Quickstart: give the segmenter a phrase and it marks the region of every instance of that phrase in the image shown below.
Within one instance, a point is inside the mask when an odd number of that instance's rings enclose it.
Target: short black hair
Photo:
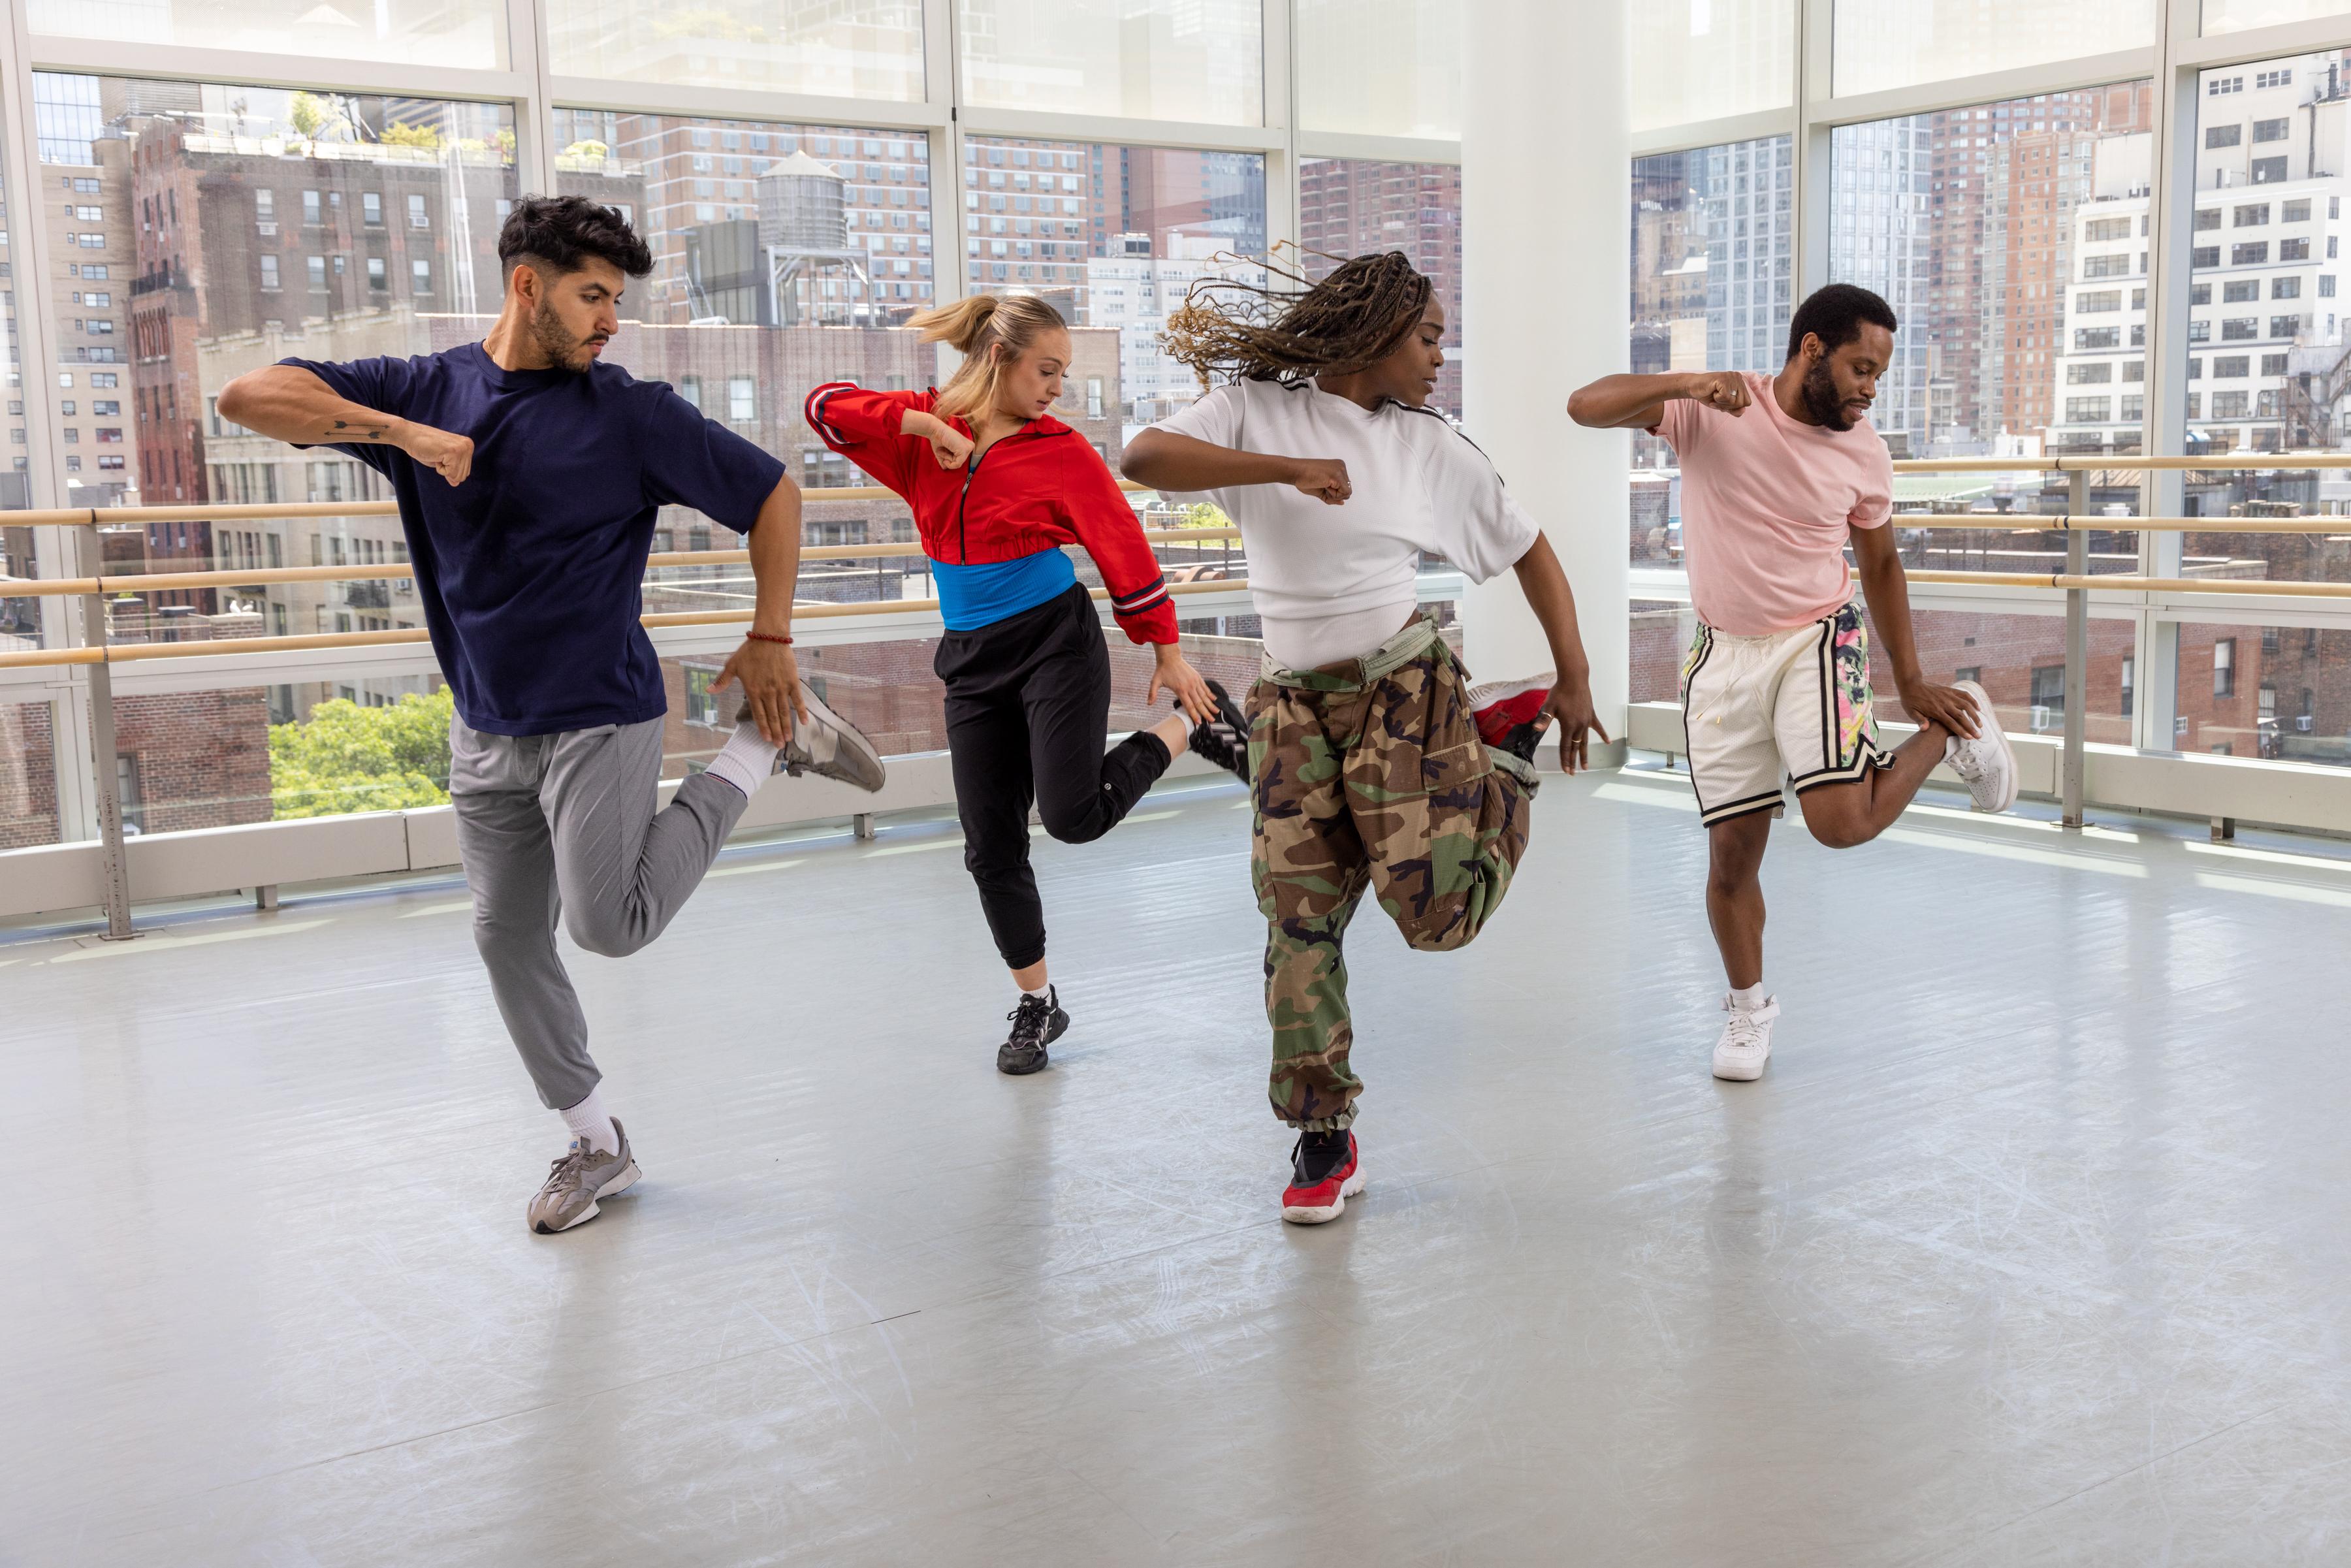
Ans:
[[[1786,358],[1795,360],[1806,335],[1817,335],[1829,354],[1857,338],[1865,322],[1878,325],[1892,332],[1899,328],[1896,316],[1882,297],[1867,289],[1849,284],[1831,284],[1817,290],[1801,303],[1792,318]]]
[[[577,272],[590,256],[608,261],[632,278],[643,278],[653,270],[653,259],[649,247],[615,209],[576,194],[552,197],[525,196],[517,200],[499,233],[498,252],[503,270],[526,260],[545,265],[559,276]]]

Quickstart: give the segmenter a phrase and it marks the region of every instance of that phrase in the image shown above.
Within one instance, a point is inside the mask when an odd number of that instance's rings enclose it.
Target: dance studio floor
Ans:
[[[1765,871],[1781,1021],[1766,1080],[1726,1086],[1707,1075],[1721,988],[1698,901],[1704,846],[1679,781],[1632,773],[1549,783],[1510,904],[1472,950],[1415,956],[1369,911],[1353,941],[1368,1193],[1319,1230],[1276,1218],[1290,1136],[1264,1109],[1259,946],[1236,787],[1162,793],[1101,844],[1040,848],[1058,974],[1077,1022],[1043,1076],[1012,1081],[991,1070],[1008,1002],[946,821],[893,820],[874,846],[833,835],[739,848],[648,954],[573,960],[645,1182],[580,1232],[530,1236],[522,1212],[561,1135],[532,1097],[491,1007],[454,881],[197,912],[127,948],[68,939],[0,941],[9,1197],[0,1227],[0,1563],[10,1564],[2273,1564],[2351,1562],[2351,1042],[2345,1029],[2351,845],[2277,837],[2218,852],[2189,826],[2062,836],[2049,822],[1971,821],[1945,796],[1876,846],[1833,855],[1783,823]]]

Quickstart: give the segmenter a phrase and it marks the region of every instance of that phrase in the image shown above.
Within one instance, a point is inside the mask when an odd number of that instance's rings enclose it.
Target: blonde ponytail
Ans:
[[[993,405],[1002,368],[1028,350],[1045,332],[1066,329],[1066,322],[1053,307],[1035,296],[977,294],[946,307],[919,313],[911,321],[925,341],[945,342],[964,356],[963,362],[938,395],[935,413],[969,417]]]

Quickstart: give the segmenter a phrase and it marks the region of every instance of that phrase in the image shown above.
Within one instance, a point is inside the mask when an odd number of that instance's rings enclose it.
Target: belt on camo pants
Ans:
[[[1425,654],[1433,644],[1442,643],[1435,621],[1422,613],[1368,655],[1314,670],[1298,671],[1280,665],[1268,653],[1262,659],[1260,675],[1267,681],[1289,687],[1332,692],[1359,690],[1371,685]]]

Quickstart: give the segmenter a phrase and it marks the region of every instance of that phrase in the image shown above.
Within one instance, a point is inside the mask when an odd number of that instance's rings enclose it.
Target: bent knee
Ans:
[[[1102,838],[1112,825],[1107,811],[1095,802],[1088,801],[1079,807],[1043,807],[1040,812],[1040,821],[1047,834],[1057,841],[1072,844],[1087,843]]]
[[[1869,841],[1876,835],[1865,823],[1836,817],[1821,820],[1808,813],[1805,818],[1806,828],[1816,841],[1824,847],[1834,850],[1851,849]]]
[[[573,915],[567,913],[565,926],[575,944],[584,951],[602,956],[617,958],[630,956],[646,946],[656,933],[617,916]]]

